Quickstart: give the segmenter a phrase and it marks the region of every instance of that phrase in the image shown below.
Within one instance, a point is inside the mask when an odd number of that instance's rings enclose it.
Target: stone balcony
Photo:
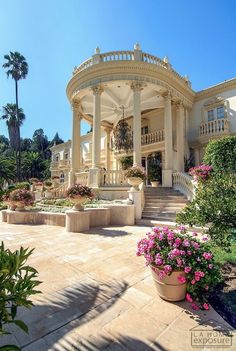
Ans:
[[[229,124],[229,120],[225,118],[223,119],[219,119],[201,124],[199,128],[199,140],[202,141],[206,139],[217,137],[221,135],[228,135],[230,131]]]

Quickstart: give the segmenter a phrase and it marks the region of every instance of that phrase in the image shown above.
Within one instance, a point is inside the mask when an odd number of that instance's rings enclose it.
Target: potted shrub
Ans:
[[[148,178],[151,183],[152,187],[158,187],[161,183],[161,168],[157,166],[152,166],[148,168]]]
[[[37,270],[29,265],[27,261],[33,250],[26,249],[22,247],[19,250],[13,251],[4,248],[3,241],[0,247],[0,292],[1,296],[0,313],[0,335],[11,334],[9,328],[5,329],[5,326],[15,324],[15,326],[21,328],[24,332],[28,333],[28,326],[17,316],[18,308],[22,307],[30,309],[33,305],[30,297],[40,292],[37,288],[41,282],[38,279],[38,274]],[[1,347],[1,350],[19,350],[21,349],[14,345],[6,345]]]
[[[69,199],[74,205],[73,209],[76,210],[84,210],[83,205],[88,199],[92,199],[93,197],[92,189],[90,187],[80,184],[76,184],[68,189],[66,193],[66,194]]]
[[[134,166],[130,168],[125,172],[125,176],[127,179],[128,183],[132,186],[131,190],[138,190],[138,187],[146,178],[145,170],[142,167],[138,166]]]
[[[31,191],[24,189],[16,189],[9,194],[9,201],[13,203],[16,207],[16,209],[20,211],[25,210],[25,207],[28,206],[32,206],[34,203],[35,198],[33,193]]]
[[[52,198],[53,195],[51,191],[49,191],[53,189],[53,182],[50,180],[46,180],[45,182],[44,180],[45,195],[46,198]]]
[[[42,191],[43,187],[43,182],[39,181],[38,182],[34,184],[35,189],[39,191]]]
[[[167,227],[159,228],[154,228],[151,232],[147,233],[147,237],[142,239],[138,243],[137,256],[143,255],[146,259],[146,263],[150,266],[157,290],[160,296],[164,299],[170,301],[179,301],[185,298],[191,303],[193,309],[203,308],[208,309],[209,307],[205,299],[209,293],[220,280],[220,275],[218,266],[214,263],[214,257],[210,249],[210,245],[205,240],[208,238],[203,238],[202,242],[195,236],[198,234],[187,234],[186,229],[182,226],[177,230],[172,230]]]
[[[10,200],[10,192],[14,190],[16,189],[14,188],[10,191],[8,190],[4,196],[3,197],[3,201],[7,206],[9,209],[14,211],[15,210],[17,206],[16,205],[13,201]]]

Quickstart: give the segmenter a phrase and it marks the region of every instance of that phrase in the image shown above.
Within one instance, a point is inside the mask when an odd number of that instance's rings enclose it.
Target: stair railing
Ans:
[[[192,177],[186,173],[182,172],[174,172],[172,176],[173,178],[173,188],[180,191],[182,193],[187,196],[188,200],[191,201],[194,197],[194,193],[195,189],[194,185],[194,181]]]

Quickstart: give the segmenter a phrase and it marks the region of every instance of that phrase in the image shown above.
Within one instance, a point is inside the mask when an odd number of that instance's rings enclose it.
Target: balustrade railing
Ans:
[[[58,187],[52,190],[53,195],[58,198],[64,198],[66,195],[66,191],[68,188],[68,182],[66,182],[62,184]]]
[[[173,187],[177,190],[178,190],[182,193],[187,196],[188,200],[192,200],[194,196],[194,183],[193,178],[186,173],[178,172],[176,172],[172,174],[173,180]]]
[[[204,123],[201,124],[199,128],[199,133],[200,137],[204,136],[222,134],[227,134],[229,131],[229,123],[228,119],[216,119],[218,120],[211,121]]]
[[[160,130],[157,130],[157,131],[142,135],[141,138],[141,144],[144,145],[150,144],[153,143],[160,142],[164,141],[165,135],[164,129]]]
[[[122,170],[108,170],[110,171],[105,170],[101,170],[100,186],[102,187],[111,186],[128,186],[127,180],[126,180],[125,176],[125,172]]]
[[[70,163],[70,161],[68,160],[60,160],[59,163],[59,167],[68,167]]]
[[[76,182],[78,184],[80,184],[88,186],[89,178],[89,172],[80,172],[75,174]]]
[[[74,74],[90,67],[93,65],[103,62],[118,61],[131,61],[138,60],[144,62],[156,65],[169,70],[177,77],[183,80],[184,80],[185,83],[189,84],[189,82],[186,78],[182,76],[172,68],[170,64],[169,64],[163,60],[153,55],[146,53],[140,51],[140,55],[138,59],[137,59],[137,56],[135,59],[134,51],[121,50],[123,51],[113,51],[96,55],[96,61],[92,58],[90,58],[82,63],[82,64],[74,69],[73,74]]]

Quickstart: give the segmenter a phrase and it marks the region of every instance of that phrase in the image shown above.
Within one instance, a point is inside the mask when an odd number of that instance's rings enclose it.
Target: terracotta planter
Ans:
[[[159,187],[160,183],[159,181],[151,181],[151,186],[154,187]]]
[[[138,188],[141,183],[143,182],[142,178],[136,177],[129,177],[128,179],[127,177],[128,185],[129,183],[132,187],[131,190],[139,190],[139,188]]]
[[[15,202],[13,201],[7,201],[5,202],[10,210],[14,211],[15,210],[17,206]]]
[[[84,209],[83,203],[84,204],[86,202],[87,198],[85,197],[77,196],[79,197],[69,198],[72,203],[74,204],[73,209],[73,210],[78,211],[83,211]]]
[[[166,276],[162,279],[160,279],[158,274],[160,271],[160,269],[152,265],[150,267],[157,291],[161,298],[168,301],[180,301],[185,299],[186,291],[186,283],[180,283],[178,279],[178,276],[185,276],[185,275],[184,271],[174,271],[168,276]]]

